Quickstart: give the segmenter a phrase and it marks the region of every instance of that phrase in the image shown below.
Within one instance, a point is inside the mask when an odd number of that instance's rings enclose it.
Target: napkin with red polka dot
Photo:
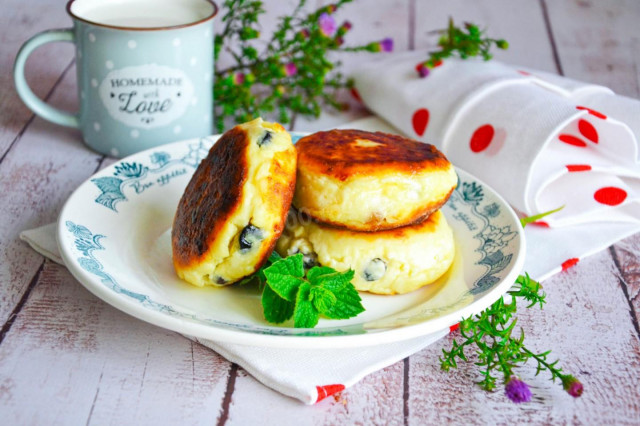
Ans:
[[[370,64],[355,72],[356,94],[370,110],[407,136],[436,145],[454,165],[471,173],[494,188],[523,216],[531,216],[557,209],[562,209],[527,227],[527,272],[535,278],[542,280],[621,239],[640,230],[640,163],[638,157],[638,141],[640,137],[640,101],[617,95],[605,87],[578,82],[564,77],[538,71],[519,69],[494,61],[448,59],[432,69],[424,79],[419,76],[413,67],[424,58],[424,52],[409,52],[378,59],[374,65]],[[382,123],[369,120],[361,123],[351,123],[353,127],[377,128]]]

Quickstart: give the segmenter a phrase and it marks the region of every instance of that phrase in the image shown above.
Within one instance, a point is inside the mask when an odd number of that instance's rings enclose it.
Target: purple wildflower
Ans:
[[[292,76],[296,74],[297,72],[297,66],[292,62],[288,62],[284,67],[284,72],[287,77]]]
[[[335,33],[337,29],[336,23],[334,19],[329,14],[325,12],[320,15],[318,19],[318,23],[320,30],[324,35],[328,37],[332,37]]]
[[[505,393],[513,402],[517,403],[526,402],[530,401],[532,394],[527,384],[519,379],[514,377],[507,382],[505,389]]]
[[[389,38],[386,38],[380,41],[381,50],[385,52],[389,52],[393,51],[394,43],[393,44],[393,39]]]
[[[567,375],[562,377],[563,389],[573,397],[580,397],[583,392],[583,385],[578,379],[571,375]]]

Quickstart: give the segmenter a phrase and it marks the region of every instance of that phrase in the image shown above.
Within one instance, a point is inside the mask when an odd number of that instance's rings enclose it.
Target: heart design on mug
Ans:
[[[428,108],[420,108],[413,113],[412,120],[412,124],[414,130],[418,136],[422,136],[425,132],[428,125],[430,114]]]

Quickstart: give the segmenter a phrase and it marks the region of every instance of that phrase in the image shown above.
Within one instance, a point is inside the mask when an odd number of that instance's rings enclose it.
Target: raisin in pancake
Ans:
[[[296,152],[289,135],[281,125],[269,123],[257,119],[229,130],[214,145],[207,156],[197,168],[179,203],[172,230],[172,243],[174,267],[179,276],[190,283],[198,286],[211,285],[226,285],[237,281],[253,273],[266,261],[282,231],[295,186],[296,170]]]
[[[374,232],[360,232],[337,228],[312,221],[292,209],[289,216],[285,230],[277,243],[276,249],[282,256],[303,253],[306,268],[319,264],[331,267],[339,271],[352,269],[356,272],[352,282],[357,290],[380,294],[401,294],[409,292],[431,283],[443,275],[452,264],[455,252],[453,233],[441,211],[436,211],[425,220],[416,224],[390,230]]]
[[[298,171],[296,189],[293,202],[294,206],[322,222],[353,230],[368,231],[384,230],[419,222],[444,204],[457,184],[457,176],[451,163],[433,146],[396,135],[355,130],[334,130],[312,134],[303,138],[296,145],[298,156]]]

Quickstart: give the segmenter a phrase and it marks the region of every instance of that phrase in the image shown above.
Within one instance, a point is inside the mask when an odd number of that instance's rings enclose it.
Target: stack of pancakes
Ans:
[[[300,140],[294,148],[289,134],[279,125],[257,119],[235,127],[222,135],[196,170],[179,203],[172,230],[173,266],[180,277],[197,286],[211,285],[224,286],[238,281],[257,271],[266,261],[275,247],[282,256],[303,253],[307,269],[316,265],[328,266],[340,271],[355,270],[353,285],[359,290],[382,294],[406,293],[432,282],[446,272],[452,262],[455,248],[452,232],[439,208],[446,202],[458,181],[453,167],[435,147],[394,135],[353,130],[337,130],[315,133]]]
[[[445,273],[452,263],[455,250],[453,235],[440,208],[446,202],[457,183],[457,176],[451,163],[433,146],[395,135],[354,130],[333,130],[313,134],[303,138],[296,144],[298,156],[296,189],[286,228],[276,247],[281,256],[303,252],[307,268],[317,264],[331,267],[339,271],[353,269],[355,273],[353,283],[357,290],[381,294],[399,294],[409,292],[432,282]]]

